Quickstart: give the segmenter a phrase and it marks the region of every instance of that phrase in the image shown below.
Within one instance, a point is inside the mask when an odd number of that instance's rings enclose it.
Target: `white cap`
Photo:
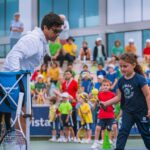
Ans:
[[[102,38],[100,37],[99,36],[96,40],[96,42],[101,41],[102,41]]]
[[[43,75],[39,74],[41,75],[38,75],[38,78],[44,78]]]
[[[70,95],[66,92],[64,92],[61,94],[61,98],[62,97],[68,98],[69,96]]]
[[[14,15],[15,16],[20,16],[20,13],[19,12],[15,12]]]
[[[131,40],[130,38],[128,42],[130,43],[134,43],[134,39],[131,38]]]
[[[148,39],[147,38],[146,43],[150,43],[150,39]]]
[[[114,69],[116,67],[112,64],[110,64],[107,66]]]
[[[104,79],[104,76],[102,75],[98,75],[97,78],[102,79]]]

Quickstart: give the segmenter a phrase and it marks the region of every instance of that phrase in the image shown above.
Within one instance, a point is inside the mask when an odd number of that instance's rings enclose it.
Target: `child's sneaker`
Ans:
[[[57,142],[63,142],[63,139],[62,138],[58,138]]]
[[[102,145],[103,144],[103,140],[101,140],[99,141],[97,142]]]
[[[99,144],[96,142],[95,141],[91,147],[93,149],[95,149],[99,147]]]
[[[88,144],[91,143],[91,139],[87,139],[88,140],[84,140],[86,141],[84,142]]]
[[[82,139],[81,141],[82,145],[84,143],[86,143],[86,139]]]
[[[58,140],[55,138],[50,139],[51,142],[56,142]]]

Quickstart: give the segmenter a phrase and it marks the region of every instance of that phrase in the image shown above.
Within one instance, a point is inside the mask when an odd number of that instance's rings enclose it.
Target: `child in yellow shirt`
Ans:
[[[56,104],[57,98],[54,96],[50,98],[50,102],[49,115],[49,120],[51,125],[52,131],[52,139],[51,137],[50,141],[55,142],[56,140],[56,129],[57,121],[56,123],[57,119],[56,121],[57,116],[56,111],[57,113],[57,105]]]
[[[78,110],[78,115],[80,116],[81,120],[81,129],[83,129],[83,127],[86,131],[87,136],[85,141],[83,142],[86,143],[90,143],[91,139],[91,133],[92,135],[91,130],[91,124],[93,123],[92,114],[90,106],[87,102],[88,102],[88,94],[84,92],[80,94],[79,97],[78,102],[81,104]]]

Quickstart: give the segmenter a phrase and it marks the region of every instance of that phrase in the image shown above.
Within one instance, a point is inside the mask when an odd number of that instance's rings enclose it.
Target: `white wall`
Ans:
[[[19,0],[19,11],[21,15],[20,20],[23,22],[24,26],[24,34],[27,30],[28,31],[32,30],[32,0]]]

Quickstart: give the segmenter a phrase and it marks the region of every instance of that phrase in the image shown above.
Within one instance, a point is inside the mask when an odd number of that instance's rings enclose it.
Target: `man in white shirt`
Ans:
[[[56,41],[54,40],[58,37],[62,30],[61,26],[63,25],[63,21],[61,19],[58,15],[53,13],[48,13],[50,14],[45,15],[43,19],[41,24],[41,28],[35,27],[35,29],[24,36],[23,36],[11,50],[7,56],[4,64],[3,69],[5,71],[10,71],[29,70],[34,71],[35,67],[39,66],[43,58],[46,54],[49,54],[48,43],[49,39],[51,41]]]

